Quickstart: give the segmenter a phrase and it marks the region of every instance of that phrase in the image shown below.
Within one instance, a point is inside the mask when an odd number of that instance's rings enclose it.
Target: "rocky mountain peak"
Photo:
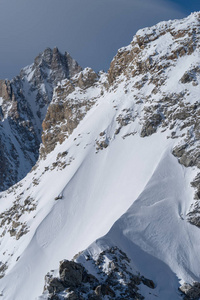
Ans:
[[[7,142],[4,146],[3,156],[11,157],[11,163],[6,159],[2,158],[2,162],[7,161],[6,167],[2,168],[0,172],[4,172],[4,176],[7,182],[2,178],[0,188],[2,190],[7,188],[25,176],[30,169],[35,164],[39,154],[39,147],[41,142],[42,124],[46,114],[48,106],[52,99],[53,91],[59,81],[69,78],[82,70],[82,69],[75,60],[71,57],[69,53],[61,54],[57,48],[52,49],[47,48],[35,58],[34,63],[22,69],[19,76],[10,81],[6,80],[0,80],[0,104],[1,108],[0,112],[1,124],[0,133],[2,140],[7,138]],[[16,175],[11,177],[11,171]],[[9,174],[5,175],[6,168]],[[14,154],[10,154],[11,150]]]
[[[39,55],[35,60],[34,62],[35,66],[43,66],[48,68],[53,71],[58,72],[56,73],[64,72],[62,80],[64,78],[68,78],[73,76],[77,73],[81,71],[82,69],[78,64],[70,55],[67,51],[63,55],[56,46],[55,48],[51,49],[52,48],[46,48],[43,53],[39,54]]]
[[[52,60],[52,52],[53,52],[51,48],[46,48],[43,52],[38,55],[34,60],[34,64],[38,66],[38,65],[42,64],[43,60],[47,65],[50,65]]]
[[[116,78],[122,74],[124,74],[128,77],[132,76],[136,76],[140,74],[145,74],[149,72],[152,74],[159,71],[165,67],[169,68],[179,57],[192,54],[196,48],[199,48],[200,16],[199,11],[182,20],[176,20],[158,23],[157,25],[139,30],[134,37],[130,45],[126,47],[121,48],[111,63],[108,73],[109,82],[112,84]],[[162,64],[165,59],[165,66]]]
[[[55,87],[57,83],[58,82],[63,79],[68,78],[69,78],[82,70],[82,69],[75,60],[71,57],[69,53],[66,52],[63,54],[59,51],[57,47],[53,48],[55,49],[47,48],[35,58],[34,63],[29,67],[22,70],[20,76],[22,78],[27,75],[31,75],[34,77],[29,76],[27,80],[32,80],[38,77],[39,77],[40,81],[43,77],[43,80],[47,78],[47,81],[51,81]],[[37,82],[33,82],[33,84],[37,84]]]

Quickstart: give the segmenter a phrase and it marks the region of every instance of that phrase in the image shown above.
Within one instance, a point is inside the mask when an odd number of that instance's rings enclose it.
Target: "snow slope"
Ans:
[[[187,282],[200,281],[199,263],[200,265],[199,254],[200,247],[199,238],[199,229],[193,225],[189,224],[185,218],[190,204],[191,189],[188,185],[189,178],[191,177],[191,172],[179,165],[168,149],[159,160],[155,169],[150,179],[140,195],[133,203],[126,213],[114,224],[108,234],[94,243],[89,248],[83,255],[84,257],[88,252],[94,256],[111,246],[117,246],[131,258],[134,269],[138,271],[145,276],[152,279],[157,286],[152,295],[141,292],[147,299],[176,299],[182,299],[178,291],[180,283]],[[78,260],[82,260],[81,256]]]
[[[138,135],[127,137],[124,141],[119,134],[118,138],[114,139],[108,148],[96,153],[95,147],[95,140],[101,130],[108,129],[111,133],[116,125],[112,120],[116,114],[111,94],[110,99],[106,98],[101,99],[67,141],[57,147],[45,161],[41,161],[35,177],[39,178],[39,184],[31,188],[31,197],[38,203],[36,211],[32,212],[25,217],[30,228],[29,232],[16,242],[9,234],[5,234],[1,248],[1,253],[6,252],[8,258],[10,256],[8,265],[10,270],[1,281],[1,285],[3,293],[3,299],[30,299],[30,290],[34,281],[34,289],[32,299],[42,293],[43,279],[48,270],[56,268],[59,260],[66,258],[70,259],[78,252],[84,249],[97,238],[105,234],[116,220],[125,212],[142,191],[160,160],[167,145],[171,148],[171,141],[161,134],[155,135],[147,139],[141,139]],[[68,150],[68,155],[74,159],[69,166],[61,170],[55,169],[40,176],[46,166],[51,166],[57,154]],[[18,193],[24,192],[23,199],[30,193],[28,187],[32,173],[22,182],[23,187]],[[79,146],[74,145],[74,138],[78,139]],[[62,199],[54,200],[59,194]],[[124,98],[120,105],[125,106]],[[131,129],[125,128],[127,134]],[[14,262],[20,256],[17,263]],[[14,284],[10,285],[11,280]]]

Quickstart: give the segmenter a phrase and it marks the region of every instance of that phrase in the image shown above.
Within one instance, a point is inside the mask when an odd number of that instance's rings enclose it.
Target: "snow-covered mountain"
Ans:
[[[16,77],[11,81],[5,80],[0,80],[0,139],[1,143],[0,152],[0,191],[5,190],[23,178],[31,169],[37,161],[39,154],[39,149],[41,141],[42,125],[48,106],[52,99],[53,89],[61,79],[70,78],[82,69],[72,57],[67,52],[63,55],[59,52],[57,48],[52,49],[48,48],[45,51],[37,56],[33,64],[21,70],[20,75]]]
[[[48,99],[41,108],[29,89],[30,98],[24,96],[17,102],[23,114],[25,104],[32,109],[31,121],[39,141],[43,143],[31,150],[40,157],[35,165],[25,178],[0,194],[0,272],[1,276],[0,285],[1,298],[7,300],[48,299],[172,299],[200,299],[200,272],[199,243],[200,211],[199,202],[200,196],[199,123],[200,113],[200,13],[193,13],[187,19],[164,22],[137,32],[129,46],[120,49],[114,58],[107,74],[103,72],[97,74],[89,68],[81,70],[75,61],[70,58],[72,71],[67,73],[51,72],[57,76],[55,81],[51,80],[51,91],[55,85],[51,101],[51,94],[46,93]],[[34,96],[43,88],[34,81],[31,67],[26,67],[22,73],[31,83]],[[2,95],[1,106],[3,111],[6,99],[1,87]],[[10,90],[15,90],[17,79],[14,79]],[[18,133],[18,129],[7,131],[5,126],[5,132]],[[7,84],[7,91],[10,83],[3,81],[2,86]],[[24,145],[29,141],[24,136]],[[27,91],[24,83],[22,91]],[[74,257],[74,261],[67,261]],[[52,52],[59,53],[57,49]]]

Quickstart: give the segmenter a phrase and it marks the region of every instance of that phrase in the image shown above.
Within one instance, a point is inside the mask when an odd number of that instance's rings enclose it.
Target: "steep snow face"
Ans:
[[[0,215],[7,222],[2,226],[1,251],[2,255],[1,259],[7,268],[5,277],[1,279],[1,288],[5,299],[27,299],[30,295],[30,289],[34,280],[35,286],[31,299],[42,293],[43,279],[48,270],[57,267],[58,261],[64,258],[72,258],[74,254],[82,250],[100,236],[104,235],[112,225],[128,208],[143,190],[167,145],[171,148],[171,141],[164,135],[158,134],[146,139],[141,139],[137,134],[131,135],[132,131],[137,129],[138,122],[125,126],[116,137],[115,134],[118,124],[115,120],[119,112],[135,101],[127,95],[126,99],[120,90],[117,99],[119,111],[114,108],[116,93],[110,93],[100,98],[68,139],[54,149],[45,159],[40,161],[36,169],[31,173],[16,187],[10,188],[10,194],[4,192],[1,199],[3,212],[13,214],[12,220],[8,221],[6,215]],[[109,146],[101,149],[97,146],[105,139],[109,140]],[[13,196],[16,200],[13,208]],[[12,287],[9,282],[14,280]],[[26,288],[23,287],[26,281]],[[13,223],[14,219],[17,224]]]
[[[37,161],[39,153],[39,148],[41,141],[42,123],[46,113],[49,104],[52,99],[53,89],[61,79],[73,77],[77,72],[81,71],[81,67],[72,59],[68,53],[62,55],[57,48],[52,50],[48,48],[36,58],[33,64],[21,70],[20,75],[15,78],[11,81],[0,81],[0,94],[1,98],[0,105],[0,131],[1,143],[0,174],[0,191],[4,190],[23,178],[29,172],[31,168]]]
[[[200,145],[200,137],[199,133],[200,125],[200,100],[199,96],[200,72],[200,12],[192,14],[185,19],[166,22],[162,22],[152,27],[139,30],[130,45],[119,50],[112,62],[108,75],[109,82],[115,87],[116,82],[121,80],[125,77],[128,82],[132,81],[134,87],[137,91],[136,95],[139,101],[143,101],[144,105],[142,109],[143,121],[143,126],[140,133],[142,137],[148,136],[156,132],[157,126],[162,126],[164,131],[167,128],[171,129],[170,137],[177,140],[180,138],[179,142],[173,150],[173,154],[177,157],[180,163],[186,167],[194,167],[200,168],[200,157],[199,153]],[[200,209],[199,205],[200,193],[200,176],[198,172],[192,183],[196,191],[194,199],[198,200],[191,206],[188,216],[191,223],[200,227]],[[125,92],[131,86],[127,85]]]
[[[115,245],[124,251],[131,259],[133,268],[148,278],[152,279],[156,286],[153,293],[143,290],[142,295],[147,299],[154,299],[156,295],[160,299],[181,299],[178,289],[180,283],[187,282],[200,281],[199,264],[200,266],[199,253],[200,248],[199,239],[199,229],[188,223],[186,217],[191,201],[191,188],[188,184],[192,175],[192,170],[188,171],[183,168],[172,155],[169,150],[164,152],[149,181],[142,192],[129,209],[113,226],[107,235],[91,245],[87,251],[82,254],[78,261],[82,261],[89,253],[94,257],[98,257],[98,253]]]
[[[200,76],[199,69],[199,14],[195,13],[185,20],[165,22],[136,35],[131,45],[120,50],[112,62],[108,75],[101,73],[98,78],[89,68],[61,83],[54,89],[54,95],[43,124],[43,143],[40,159],[32,170],[21,182],[0,194],[0,232],[1,242],[0,247],[1,275],[0,286],[4,300],[31,300],[42,293],[44,274],[57,267],[58,261],[65,258],[70,259],[78,252],[83,250],[100,237],[106,235],[93,244],[79,257],[83,261],[88,252],[95,258],[103,250],[113,246],[119,246],[132,259],[131,266],[156,283],[156,292],[151,294],[145,287],[141,287],[141,293],[148,299],[155,299],[155,294],[161,299],[180,299],[177,289],[180,281],[200,280],[198,251],[199,247],[198,239],[199,229],[187,222],[195,191],[191,188],[190,183],[198,172],[198,157],[199,91]],[[195,156],[194,163],[187,163],[184,157],[193,147]],[[177,147],[187,142],[186,152],[178,153]],[[187,28],[180,27],[187,20]],[[156,49],[155,54],[151,58],[152,49]],[[179,157],[181,165],[172,153]],[[179,49],[181,44],[185,51]],[[192,39],[191,47],[187,46]]]

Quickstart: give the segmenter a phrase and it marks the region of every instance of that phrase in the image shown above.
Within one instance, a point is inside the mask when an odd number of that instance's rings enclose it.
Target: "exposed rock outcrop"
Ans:
[[[200,284],[199,282],[195,282],[191,285],[186,283],[184,284],[180,287],[180,291],[182,292],[184,296],[184,300],[196,300],[200,299]]]
[[[168,68],[180,57],[187,55],[191,55],[197,47],[199,47],[198,41],[199,27],[197,22],[192,26],[188,26],[187,30],[184,26],[180,26],[177,30],[175,21],[171,21],[167,22],[162,22],[152,27],[142,29],[137,32],[129,46],[120,49],[112,61],[108,73],[108,77],[111,84],[115,82],[116,78],[123,74],[129,78],[132,76],[145,75],[149,73],[153,80],[153,76],[157,73],[161,75],[156,80],[158,84],[163,84],[163,68]],[[169,42],[171,40],[173,44],[173,49],[170,51],[163,51],[163,56],[151,45],[155,45],[155,43],[165,39],[166,36]],[[181,80],[183,82],[188,82],[194,78],[193,71],[190,71],[188,76],[184,74]],[[198,22],[199,13],[196,13],[196,19]],[[198,67],[192,69],[198,71]],[[187,18],[185,22],[187,23]]]
[[[155,288],[154,282],[134,272],[133,271],[130,265],[130,261],[126,254],[116,247],[114,247],[100,253],[97,259],[95,259],[89,255],[85,256],[83,264],[77,263],[79,262],[65,260],[60,262],[59,273],[59,277],[54,277],[54,270],[45,276],[45,284],[43,296],[43,299],[56,299],[55,296],[59,299],[88,299],[92,300],[111,299],[133,299],[141,300],[145,298],[139,292],[140,285],[144,285],[150,289],[150,290]],[[92,270],[93,274],[88,273],[87,268]],[[75,260],[79,260],[79,255],[77,255]]]
[[[97,88],[97,94],[93,97],[89,98],[87,94],[87,89],[99,84],[98,81],[98,75],[90,68],[86,68],[70,79],[71,80],[65,79],[55,88],[52,102],[51,103],[48,108],[46,116],[42,124],[43,129],[42,138],[42,145],[40,151],[41,157],[43,157],[54,149],[58,141],[60,144],[70,135],[93,105],[95,103],[95,99],[99,93]],[[78,92],[79,96],[77,100],[75,96]]]

